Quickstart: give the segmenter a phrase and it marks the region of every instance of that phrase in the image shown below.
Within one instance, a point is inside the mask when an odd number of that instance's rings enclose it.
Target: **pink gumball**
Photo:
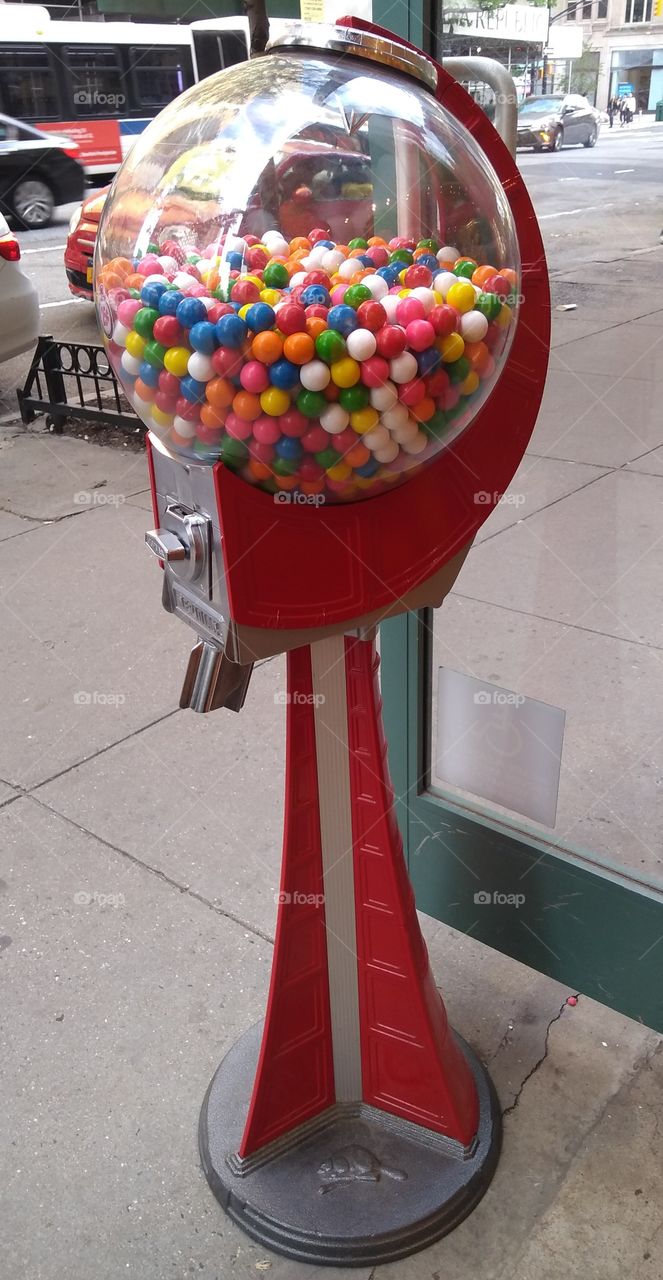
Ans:
[[[259,443],[272,445],[281,437],[281,430],[277,421],[274,417],[270,417],[266,415],[262,415],[252,423],[253,435]]]
[[[348,284],[337,284],[331,292],[331,300],[333,305],[339,305],[342,303],[349,286]]]
[[[161,274],[159,260],[154,254],[148,254],[139,262],[136,268],[137,273],[145,277],[157,274]]]
[[[383,246],[374,245],[370,247],[366,252],[366,256],[370,258],[377,270],[378,269],[387,265],[389,261],[389,251]]]
[[[409,407],[417,404],[426,396],[425,385],[422,379],[414,378],[408,382],[401,384],[398,391],[400,401]]]
[[[225,428],[227,433],[232,437],[239,440],[247,439],[252,433],[253,423],[244,419],[239,418],[234,412],[230,411],[227,415],[225,422]]]
[[[377,355],[367,359],[361,363],[361,380],[364,385],[371,388],[376,388],[382,386],[389,378],[389,363],[383,358]]]
[[[407,343],[412,350],[419,352],[423,351],[432,346],[436,337],[435,329],[431,323],[424,319],[416,319],[409,322],[406,327],[406,335]]]
[[[272,461],[275,455],[275,450],[272,444],[264,443],[254,439],[249,445],[249,451],[252,457],[256,460],[263,463],[268,464]]]
[[[117,315],[119,322],[130,329],[137,312],[143,308],[142,300],[130,298],[120,303],[118,308]]]
[[[425,311],[423,305],[419,299],[409,297],[403,299],[399,304],[397,309],[396,316],[399,325],[402,325],[407,330],[408,325],[415,320],[425,320]]]
[[[253,360],[247,362],[242,368],[240,374],[240,381],[242,386],[245,390],[254,394],[259,394],[267,389],[269,385],[269,375],[266,367],[263,363]]]

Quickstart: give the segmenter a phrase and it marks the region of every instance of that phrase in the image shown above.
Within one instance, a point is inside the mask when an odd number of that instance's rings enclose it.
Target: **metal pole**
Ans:
[[[516,87],[513,79],[506,68],[493,59],[477,56],[444,58],[442,66],[457,81],[479,81],[488,85],[493,89],[496,98],[495,127],[513,156],[516,152],[518,107]]]

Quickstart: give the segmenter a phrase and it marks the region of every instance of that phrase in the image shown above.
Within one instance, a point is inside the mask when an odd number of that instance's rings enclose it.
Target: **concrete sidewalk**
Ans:
[[[4,979],[4,1069],[1,1275],[21,1280],[165,1280],[334,1276],[410,1280],[659,1280],[663,1273],[663,1175],[656,1117],[663,1103],[661,1037],[584,997],[569,1006],[570,991],[431,920],[423,921],[433,965],[453,1023],[489,1064],[505,1111],[505,1146],[495,1181],[470,1220],[433,1248],[392,1266],[346,1272],[300,1266],[253,1245],[222,1213],[197,1166],[196,1129],[199,1107],[212,1072],[239,1033],[263,1012],[271,957],[280,846],[283,740],[283,662],[275,659],[257,667],[244,711],[201,718],[175,710],[189,645],[185,629],[161,610],[158,575],[142,544],[150,506],[144,456],[11,425],[0,435],[0,552],[3,733],[0,738],[0,962]],[[527,519],[570,527],[580,547],[612,487],[632,514],[634,538],[663,483],[663,422],[660,409],[661,259],[652,254],[628,297],[613,304],[590,267],[556,275],[557,300],[567,287],[582,301],[577,312],[555,313],[555,342],[548,391],[529,454],[514,485],[528,493]],[[508,610],[534,612],[517,594],[526,578],[526,525],[500,506],[464,569],[448,610],[491,608],[491,583],[501,576]],[[601,407],[607,372],[645,337],[660,355],[632,374],[616,422]],[[578,421],[579,375],[597,400]],[[640,578],[642,594],[660,598],[660,580]],[[596,511],[587,473],[603,486]],[[623,260],[630,281],[638,278],[637,260]],[[502,549],[514,545],[507,573]]]

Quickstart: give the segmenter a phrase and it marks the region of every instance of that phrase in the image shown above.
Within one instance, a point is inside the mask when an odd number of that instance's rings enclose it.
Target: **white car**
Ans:
[[[39,306],[37,290],[20,268],[20,247],[15,236],[9,229],[4,217],[0,212],[0,363],[8,360],[35,346],[39,329]]]

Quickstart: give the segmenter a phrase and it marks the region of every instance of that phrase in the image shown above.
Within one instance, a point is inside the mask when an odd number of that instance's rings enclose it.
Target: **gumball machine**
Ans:
[[[549,296],[543,248],[529,200],[513,161],[480,108],[434,62],[380,30],[348,19],[335,27],[294,27],[264,55],[205,80],[163,111],[143,133],[117,175],[100,225],[94,273],[98,316],[115,373],[146,426],[155,523],[145,540],[163,568],[163,605],[196,632],[180,704],[201,711],[242,707],[254,660],[285,652],[288,672],[284,842],[274,960],[265,1022],[246,1031],[218,1068],[201,1109],[200,1148],[204,1173],[226,1212],[257,1240],[283,1254],[312,1263],[368,1265],[400,1258],[440,1237],[470,1212],[489,1184],[500,1150],[500,1113],[486,1069],[450,1026],[432,976],[405,867],[386,761],[375,642],[376,623],[405,610],[442,604],[480,525],[507,486],[524,452],[540,404],[549,347]]]

